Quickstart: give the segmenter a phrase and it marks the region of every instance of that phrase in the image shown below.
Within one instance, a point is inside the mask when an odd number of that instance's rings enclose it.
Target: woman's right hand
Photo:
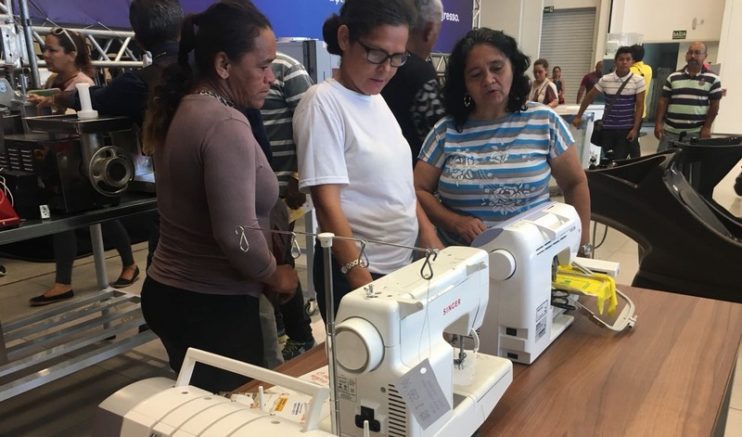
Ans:
[[[469,216],[459,216],[457,220],[453,224],[453,229],[456,234],[463,238],[465,242],[469,244],[480,234],[487,228],[480,219]]]
[[[350,270],[346,275],[346,278],[352,290],[362,287],[372,282],[373,278],[370,273],[367,269],[359,266]]]
[[[294,268],[287,264],[282,265],[277,265],[274,273],[267,278],[264,282],[268,287],[267,291],[279,294],[281,302],[286,302],[292,298],[298,287],[299,281],[298,274]]]
[[[571,123],[575,128],[580,129],[582,128],[582,118],[580,115],[576,115],[572,121],[572,123]]]
[[[41,108],[48,107],[53,105],[53,100],[52,96],[41,96],[34,94],[28,94],[27,99],[29,102]]]
[[[298,180],[291,176],[288,180],[285,201],[289,208],[293,209],[297,209],[306,203],[306,194],[301,192],[298,187]]]

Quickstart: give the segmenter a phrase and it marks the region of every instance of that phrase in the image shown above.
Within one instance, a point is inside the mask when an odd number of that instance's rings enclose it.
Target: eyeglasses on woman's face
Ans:
[[[403,66],[409,58],[409,52],[395,53],[391,54],[381,49],[370,47],[359,40],[357,40],[358,44],[365,49],[367,61],[373,64],[380,65],[385,63],[389,59],[390,66],[395,68]]]

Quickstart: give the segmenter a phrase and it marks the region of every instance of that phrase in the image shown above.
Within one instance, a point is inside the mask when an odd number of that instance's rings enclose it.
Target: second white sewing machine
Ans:
[[[471,245],[488,251],[490,261],[490,299],[481,331],[481,351],[508,358],[521,363],[530,364],[573,322],[574,317],[551,305],[551,296],[554,259],[561,265],[569,265],[575,259],[580,242],[581,228],[579,216],[572,206],[561,203],[549,203],[487,230],[478,236]]]

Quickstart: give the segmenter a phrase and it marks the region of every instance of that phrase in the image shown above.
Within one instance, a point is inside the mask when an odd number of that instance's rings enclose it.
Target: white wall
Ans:
[[[500,30],[513,37],[520,42],[520,36],[522,20],[522,14],[523,2],[520,0],[490,1],[484,1],[480,2],[480,22],[481,26],[491,28],[496,30]]]
[[[742,21],[742,0],[727,0],[724,11],[717,57],[716,61],[721,64],[720,74],[723,88],[727,88],[727,94],[720,103],[720,111],[712,129],[714,133],[725,133],[742,135],[742,124],[738,113],[735,109],[742,107],[742,83],[739,82],[738,78],[742,72],[742,59],[739,55],[739,41],[742,41],[742,26],[738,26]]]
[[[706,0],[700,3],[689,0],[614,0],[612,23],[612,32],[626,33],[631,32],[644,34],[644,42],[673,42],[672,37],[673,30],[687,30],[687,41],[719,41],[723,13],[726,0]]]
[[[481,26],[503,31],[516,39],[521,50],[533,60],[537,59],[540,51],[541,26],[542,24],[544,0],[482,0],[480,10],[480,16]]]

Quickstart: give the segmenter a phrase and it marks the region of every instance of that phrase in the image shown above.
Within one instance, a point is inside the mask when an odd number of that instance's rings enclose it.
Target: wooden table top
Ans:
[[[707,436],[712,434],[734,367],[742,331],[742,305],[728,302],[622,286],[621,290],[631,297],[637,308],[638,322],[633,330],[618,335],[600,328],[579,314],[574,324],[531,365],[514,364],[514,380],[481,429],[481,436],[531,436],[550,435],[599,436],[632,435],[671,436]],[[284,373],[297,376],[327,364],[323,347],[318,347],[278,368]]]

